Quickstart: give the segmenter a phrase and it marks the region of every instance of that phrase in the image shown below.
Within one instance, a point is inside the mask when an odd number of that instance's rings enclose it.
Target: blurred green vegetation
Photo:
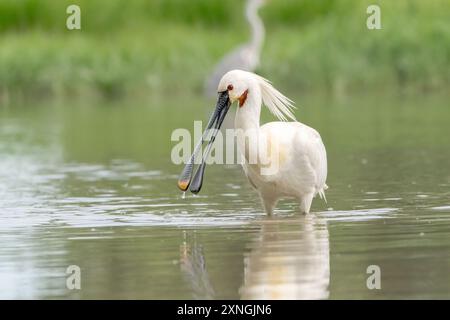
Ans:
[[[49,96],[100,95],[108,97],[162,94],[176,92],[200,92],[204,79],[224,54],[248,39],[250,33],[242,12],[246,1],[234,0],[127,0],[1,0],[0,5],[0,97],[15,95]],[[364,91],[385,90],[416,92],[442,91],[449,87],[450,78],[450,0],[386,0],[382,1],[354,0],[266,0],[267,4],[260,10],[267,30],[266,39],[258,72],[272,80],[284,91],[323,91],[339,94]],[[367,30],[366,25],[366,7],[373,2],[381,6],[382,30]],[[81,8],[82,30],[66,30],[66,6],[77,3]]]

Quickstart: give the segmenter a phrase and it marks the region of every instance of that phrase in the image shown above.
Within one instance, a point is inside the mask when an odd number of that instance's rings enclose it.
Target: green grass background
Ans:
[[[248,39],[249,31],[243,15],[245,1],[235,0],[127,0],[1,0],[0,5],[0,97],[21,96],[75,96],[98,95],[108,97],[139,95],[143,96],[190,92],[200,93],[204,79],[224,54]],[[448,90],[450,80],[450,0],[378,0],[266,0],[267,4],[260,10],[267,30],[259,73],[273,81],[285,91],[310,92],[325,92],[333,94],[392,91],[423,93]],[[81,8],[82,30],[66,30],[66,6],[77,3]],[[382,30],[367,30],[366,25],[366,9],[369,4],[378,4],[381,8]]]

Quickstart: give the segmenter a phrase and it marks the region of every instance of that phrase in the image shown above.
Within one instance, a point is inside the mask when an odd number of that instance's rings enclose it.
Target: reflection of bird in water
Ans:
[[[194,233],[193,239],[187,237],[186,233],[184,231],[184,239],[183,243],[180,247],[180,269],[184,279],[191,286],[194,298],[197,299],[213,299],[215,294],[210,281],[206,267],[202,245],[197,243],[196,235]]]
[[[329,261],[329,237],[326,222],[312,215],[301,216],[298,222],[298,217],[293,221],[269,219],[263,222],[262,229],[251,250],[244,259],[244,282],[240,290],[241,298],[246,299],[326,299],[329,295],[328,289],[330,276]]]
[[[251,33],[252,33],[250,42],[240,46],[225,56],[217,65],[213,73],[208,78],[205,83],[204,89],[207,96],[217,95],[217,87],[222,76],[227,72],[234,69],[239,69],[247,71],[254,71],[259,66],[260,54],[261,49],[264,39],[264,26],[260,18],[257,14],[259,8],[264,4],[264,0],[248,0],[246,7],[246,18],[251,28]]]

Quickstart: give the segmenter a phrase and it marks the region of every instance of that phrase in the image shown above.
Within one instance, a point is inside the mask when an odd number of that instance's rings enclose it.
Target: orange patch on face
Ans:
[[[245,102],[247,98],[248,93],[248,89],[238,98],[239,102],[239,107],[242,107]]]

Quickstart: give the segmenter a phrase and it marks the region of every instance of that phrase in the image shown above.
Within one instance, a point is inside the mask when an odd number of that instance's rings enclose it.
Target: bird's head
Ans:
[[[222,95],[226,95],[231,103],[238,101],[238,107],[244,107],[247,100],[251,95],[257,96],[269,110],[272,113],[280,120],[285,121],[289,118],[295,121],[295,117],[292,112],[293,107],[293,102],[273,87],[268,80],[256,74],[241,70],[233,70],[226,73],[221,79],[218,86],[219,97]]]
[[[219,82],[217,103],[200,142],[198,146],[202,146],[207,133],[211,129],[215,129],[211,135],[208,145],[209,146],[213,143],[226,115],[230,108],[231,104],[237,101],[239,106],[245,108],[249,97],[253,95],[263,102],[272,113],[280,120],[295,119],[292,110],[293,106],[292,101],[283,95],[277,90],[265,79],[253,73],[240,70],[233,70],[226,73]],[[190,190],[194,193],[198,193],[201,189],[205,167],[205,162],[203,161],[194,177],[192,178],[195,155],[201,150],[196,148],[181,174],[178,183],[178,187],[184,192],[190,185]],[[211,149],[208,146],[203,158],[207,158]],[[254,102],[253,107],[257,107]]]
[[[264,5],[266,1],[264,0],[248,0],[247,5],[247,6],[251,7],[255,7],[253,8],[258,9]]]
[[[240,70],[232,70],[224,75],[220,81],[218,87],[218,92],[227,94],[232,104],[236,101],[239,101],[239,106],[242,107],[246,101],[250,87],[256,87],[255,84],[254,78],[251,73]]]

